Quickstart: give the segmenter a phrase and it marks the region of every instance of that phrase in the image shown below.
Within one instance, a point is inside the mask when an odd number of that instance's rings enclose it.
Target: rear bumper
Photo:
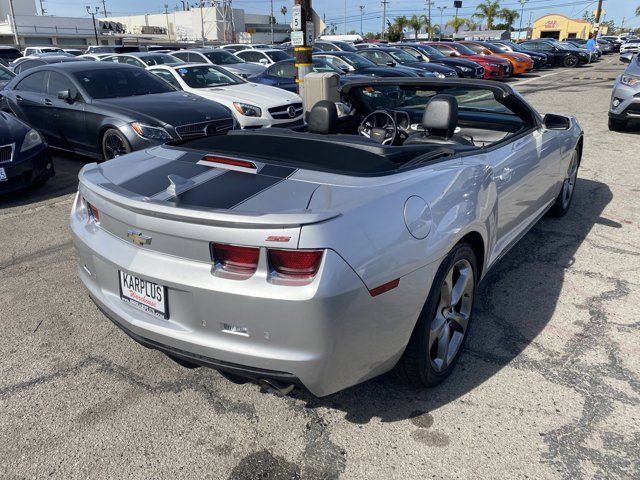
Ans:
[[[425,266],[402,278],[398,287],[373,298],[362,281],[338,254],[327,249],[318,274],[310,285],[290,286],[268,284],[264,278],[237,280],[214,277],[210,264],[183,259],[137,247],[98,228],[87,226],[72,214],[71,227],[79,262],[79,276],[94,301],[104,313],[131,337],[142,344],[200,364],[250,378],[272,378],[303,385],[316,396],[327,395],[361,382],[390,370],[400,357],[409,339],[437,266],[433,264]],[[146,313],[120,300],[118,269],[166,286],[170,317],[166,320]],[[247,329],[247,336],[225,331],[224,324],[237,325]]]

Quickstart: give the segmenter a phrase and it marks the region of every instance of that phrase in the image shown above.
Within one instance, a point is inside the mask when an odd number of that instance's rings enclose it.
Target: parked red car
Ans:
[[[454,57],[459,57],[474,61],[484,67],[484,79],[501,79],[512,75],[512,67],[510,62],[500,57],[491,55],[478,55],[467,47],[457,42],[426,42],[430,45],[446,55]]]

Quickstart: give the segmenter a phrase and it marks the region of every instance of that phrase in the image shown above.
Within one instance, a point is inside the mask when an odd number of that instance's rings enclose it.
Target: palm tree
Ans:
[[[446,23],[446,26],[449,27],[453,28],[455,33],[457,34],[460,28],[466,25],[467,25],[468,19],[467,19],[460,17],[454,17]]]
[[[487,0],[477,5],[476,12],[473,16],[480,19],[485,21],[487,26],[488,31],[492,29],[494,20],[497,17],[500,10],[499,0]]]
[[[394,23],[395,26],[400,34],[400,37],[402,40],[403,36],[404,28],[408,26],[409,25],[409,21],[406,16],[400,16],[395,18]]]
[[[507,30],[511,33],[512,27],[515,22],[521,15],[515,10],[504,8],[498,12],[497,16],[505,21],[505,23],[507,26]]]
[[[436,30],[435,26],[431,25],[431,24],[427,15],[422,15],[419,17],[419,21],[420,19],[422,25],[424,26],[426,31],[432,38],[436,31]]]
[[[479,29],[480,27],[480,25],[476,23],[471,19],[464,19],[464,26],[470,31],[475,31]]]
[[[409,19],[408,24],[408,25],[414,32],[414,37],[417,41],[419,32],[423,24],[423,23],[422,19],[415,15],[414,15]]]
[[[286,24],[286,15],[288,10],[286,6],[283,5],[280,10],[284,17],[284,24]]]
[[[636,6],[635,14],[636,16],[640,16],[640,6],[638,6],[637,8]]]

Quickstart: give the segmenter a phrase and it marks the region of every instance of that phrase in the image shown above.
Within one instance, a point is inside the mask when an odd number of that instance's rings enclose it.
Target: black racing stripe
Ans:
[[[267,164],[260,170],[259,174],[281,178],[286,178],[292,175],[297,169],[292,167],[272,165],[271,164]]]
[[[218,209],[229,209],[269,188],[282,181],[284,177],[279,177],[245,173],[233,171],[229,171],[168,200],[178,206],[193,206]]]
[[[128,180],[119,185],[122,188],[140,195],[147,196],[151,196],[160,192],[167,188],[171,184],[167,176],[171,174],[178,175],[184,178],[188,179],[194,176],[210,170],[212,168],[193,163],[176,160],[159,166],[149,171]]]

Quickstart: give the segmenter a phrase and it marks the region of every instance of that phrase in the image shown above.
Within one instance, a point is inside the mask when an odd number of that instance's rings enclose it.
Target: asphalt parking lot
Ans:
[[[543,71],[512,82],[540,111],[575,114],[585,131],[585,150],[572,210],[562,219],[543,219],[510,253],[483,283],[469,342],[457,369],[445,383],[433,390],[415,390],[387,375],[320,400],[298,389],[285,399],[261,392],[254,384],[234,385],[210,369],[186,370],[163,355],[135,344],[96,310],[77,278],[74,254],[67,224],[78,172],[84,159],[56,156],[57,176],[42,188],[0,201],[0,407],[0,476],[4,478],[121,478],[303,479],[524,478],[640,478],[640,175],[640,128],[624,133],[608,132],[606,115],[613,79],[625,68],[613,54],[592,67]]]

